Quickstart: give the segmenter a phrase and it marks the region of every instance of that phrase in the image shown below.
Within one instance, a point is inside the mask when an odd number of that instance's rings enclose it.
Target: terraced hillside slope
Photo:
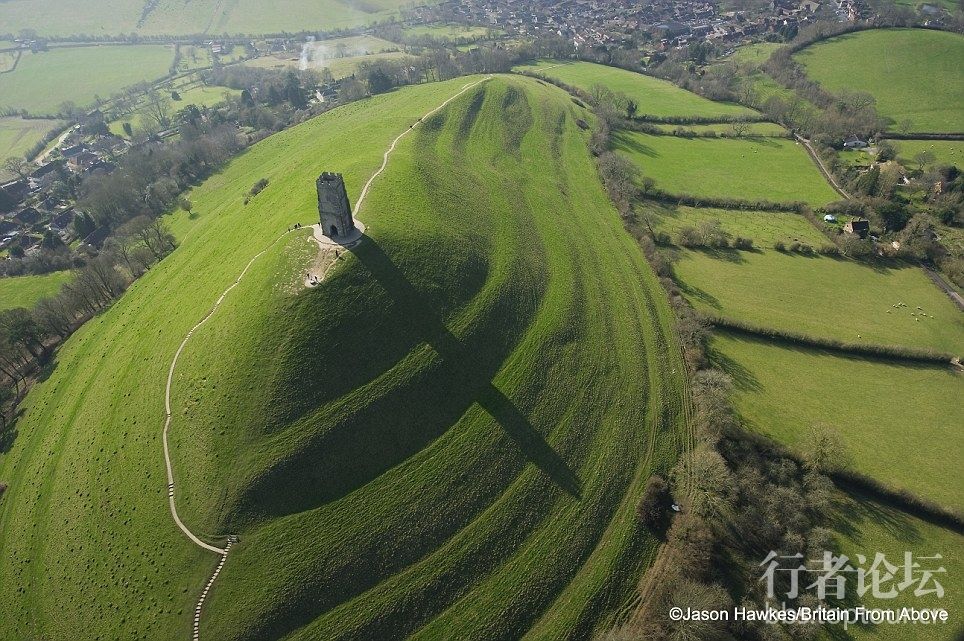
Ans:
[[[666,470],[686,444],[683,368],[661,290],[597,181],[578,118],[591,118],[561,91],[524,78],[496,77],[471,89],[402,139],[360,211],[369,237],[341,259],[320,288],[304,289],[304,272],[317,252],[306,231],[281,235],[290,224],[315,219],[314,178],[323,170],[341,171],[354,198],[393,139],[471,80],[412,87],[335,110],[258,144],[191,194],[194,215],[180,214],[171,221],[182,244],[109,310],[70,338],[49,378],[30,393],[12,450],[0,458],[0,477],[11,486],[0,504],[0,581],[6,598],[0,605],[0,628],[53,638],[189,637],[194,600],[218,559],[189,544],[169,518],[160,443],[165,376],[176,346],[256,253],[271,245],[183,352],[174,381],[172,440],[180,514],[196,533],[239,535],[202,615],[202,639],[447,637],[452,638],[552,638],[587,633],[627,596],[657,542],[636,524],[635,507],[650,470]],[[244,206],[247,189],[263,176],[269,186]]]
[[[893,121],[892,129],[900,130],[906,120],[912,132],[964,132],[964,113],[960,107],[964,102],[964,78],[960,72],[961,61],[964,57],[964,36],[944,31],[917,29],[879,29],[848,34],[817,43],[797,53],[795,58],[804,65],[809,76],[834,93],[842,91],[865,91],[876,97],[878,112]]]

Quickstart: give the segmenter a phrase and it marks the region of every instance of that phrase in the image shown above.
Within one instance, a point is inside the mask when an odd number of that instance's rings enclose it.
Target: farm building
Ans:
[[[856,234],[862,239],[866,238],[869,233],[869,221],[861,219],[855,219],[845,224],[843,229],[845,233]]]
[[[851,149],[857,149],[867,147],[868,143],[855,136],[852,136],[843,143],[844,148]]]

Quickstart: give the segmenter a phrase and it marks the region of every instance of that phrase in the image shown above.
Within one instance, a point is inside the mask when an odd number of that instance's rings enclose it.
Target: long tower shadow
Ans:
[[[518,448],[523,457],[536,466],[570,497],[581,498],[581,480],[511,400],[491,382],[518,340],[517,333],[507,334],[498,319],[519,311],[509,308],[490,310],[494,321],[462,340],[451,333],[430,300],[414,286],[374,239],[367,236],[351,251],[368,273],[384,288],[398,308],[398,329],[429,345],[439,356],[438,362],[338,419],[296,452],[275,464],[248,487],[234,516],[243,519],[258,515],[276,517],[312,509],[347,495],[413,455],[446,432],[475,403],[491,415]]]

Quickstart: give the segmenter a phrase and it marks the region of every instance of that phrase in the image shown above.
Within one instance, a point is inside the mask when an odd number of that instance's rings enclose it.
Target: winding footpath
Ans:
[[[197,546],[221,556],[221,558],[199,597],[194,611],[192,640],[198,641],[200,637],[200,620],[203,604],[224,565],[231,546],[238,538],[234,535],[229,535],[223,548],[205,542],[192,532],[183,522],[177,512],[175,497],[175,482],[168,438],[173,416],[171,405],[171,397],[175,371],[180,356],[195,332],[211,318],[231,291],[239,284],[255,261],[268,251],[290,232],[295,230],[288,230],[282,234],[249,261],[233,283],[225,289],[205,316],[191,328],[180,344],[173,358],[167,375],[165,391],[165,420],[162,434],[163,450],[166,470],[169,505],[172,518],[179,529]],[[386,169],[390,156],[401,139],[416,127],[425,119],[435,114],[470,89],[490,79],[491,74],[480,80],[464,85],[461,90],[424,115],[394,139],[384,154],[381,166],[366,182],[355,205],[356,214],[361,207],[375,179]]]

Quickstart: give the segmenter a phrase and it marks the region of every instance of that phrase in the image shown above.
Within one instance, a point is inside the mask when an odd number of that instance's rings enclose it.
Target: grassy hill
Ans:
[[[964,100],[964,76],[960,72],[960,62],[964,57],[964,37],[950,32],[918,29],[882,29],[847,34],[818,43],[799,52],[795,56],[812,78],[833,92],[848,90],[868,92],[876,98],[878,113],[893,120],[895,130],[906,120],[910,121],[912,131],[940,132],[964,132],[964,114],[960,107]]]
[[[586,62],[573,62],[548,60],[516,67],[513,71],[530,72],[552,78],[588,92],[596,84],[601,84],[616,92],[622,93],[638,103],[638,116],[681,117],[694,117],[709,118],[727,116],[756,115],[754,111],[736,104],[715,102],[681,88],[667,81],[618,68]]]
[[[839,198],[798,143],[787,139],[760,137],[733,139],[705,138],[687,138],[654,135],[626,131],[614,136],[615,148],[629,157],[641,170],[643,175],[655,180],[656,187],[670,193],[717,198],[736,198],[782,202],[803,202],[817,207]]]
[[[217,639],[381,637],[406,633],[478,638],[588,634],[602,615],[623,603],[656,542],[636,525],[635,506],[650,470],[668,468],[683,445],[683,368],[661,290],[595,179],[584,133],[574,120],[590,117],[559,90],[526,79],[498,77],[472,89],[403,140],[360,211],[370,236],[314,291],[300,284],[315,251],[305,232],[288,234],[261,258],[183,353],[175,378],[172,440],[182,516],[196,532],[241,534],[205,610],[202,634]],[[173,525],[166,508],[160,438],[166,370],[180,340],[249,261],[294,222],[315,219],[313,179],[323,170],[341,171],[354,198],[394,137],[467,83],[466,78],[400,90],[335,110],[257,145],[191,194],[195,215],[177,214],[172,221],[181,245],[102,316],[86,325],[65,345],[49,378],[30,393],[12,450],[0,458],[0,478],[11,485],[0,505],[0,582],[7,597],[0,605],[0,628],[52,638],[128,638],[187,635],[194,600],[217,559],[190,546]],[[241,203],[251,185],[264,176],[270,185],[246,206]]]
[[[0,106],[27,110],[33,114],[55,114],[62,102],[69,101],[82,107],[91,104],[96,96],[107,98],[113,93],[140,81],[157,79],[166,75],[174,57],[172,47],[157,45],[125,45],[60,48],[38,53],[24,53],[15,71],[0,75]]]
[[[393,16],[404,3],[398,0],[366,0],[362,2],[344,2],[337,0],[281,0],[268,4],[254,0],[237,0],[227,3],[216,0],[161,0],[147,5],[141,0],[8,0],[0,3],[0,23],[13,33],[29,28],[45,36],[64,36],[82,34],[101,36],[135,32],[142,35],[257,34],[344,29],[372,23]]]

